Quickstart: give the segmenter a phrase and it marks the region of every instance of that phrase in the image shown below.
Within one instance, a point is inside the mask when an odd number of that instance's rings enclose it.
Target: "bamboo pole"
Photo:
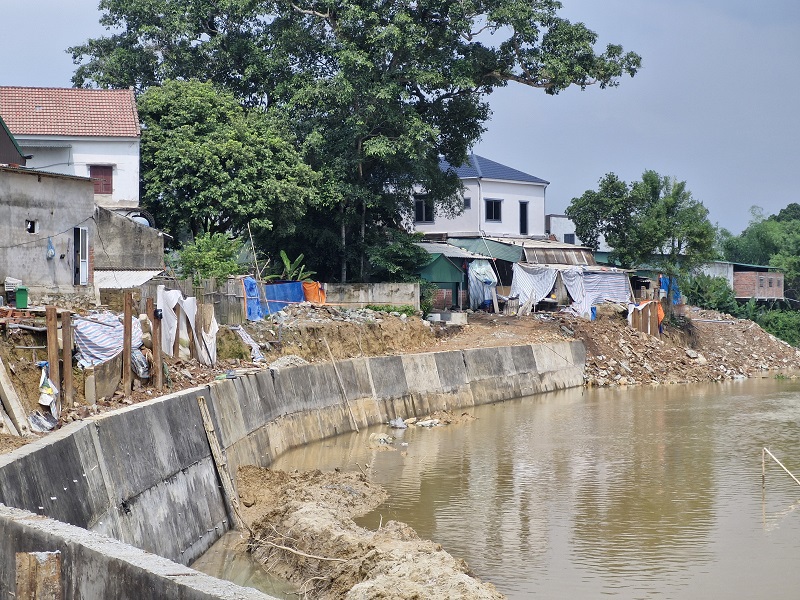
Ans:
[[[71,311],[65,311],[61,313],[62,339],[63,384],[62,393],[62,398],[67,407],[72,406],[73,398],[73,379],[72,358],[73,340],[71,324]]]
[[[762,453],[762,485],[765,485],[765,473],[764,456],[764,452],[770,456],[795,482],[800,486],[800,481],[765,447]]]
[[[337,379],[342,397],[347,407],[354,427],[357,433],[360,431],[354,414],[346,394],[346,391],[336,363],[326,337],[322,337],[333,366]]]

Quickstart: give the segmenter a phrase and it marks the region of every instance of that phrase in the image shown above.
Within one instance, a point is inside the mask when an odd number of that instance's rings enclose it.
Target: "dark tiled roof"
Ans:
[[[133,90],[112,90],[102,89],[13,87],[0,86],[0,112],[10,131],[17,136],[33,135],[137,137],[141,134]]]
[[[548,185],[548,181],[542,179],[496,162],[471,153],[466,164],[459,167],[453,167],[443,159],[441,163],[442,170],[453,169],[460,178],[480,178],[533,183]]]

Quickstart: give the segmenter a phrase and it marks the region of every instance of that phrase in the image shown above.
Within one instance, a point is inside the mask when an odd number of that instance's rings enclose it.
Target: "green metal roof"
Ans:
[[[448,243],[478,254],[488,255],[493,258],[515,263],[523,260],[523,248],[517,245],[501,243],[483,238],[448,238]]]
[[[5,122],[3,120],[1,115],[0,118],[0,126],[7,134],[18,153],[19,153],[20,157],[24,159],[24,155],[15,138],[8,128]]]
[[[436,283],[463,283],[465,272],[457,263],[440,254],[431,254],[432,260],[424,267],[420,270],[420,276],[429,281]]]

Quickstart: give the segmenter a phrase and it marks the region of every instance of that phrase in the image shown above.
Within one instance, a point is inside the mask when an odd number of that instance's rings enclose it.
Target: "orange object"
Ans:
[[[304,297],[306,301],[318,304],[325,304],[326,298],[326,294],[321,283],[313,281],[303,281],[303,287]]]

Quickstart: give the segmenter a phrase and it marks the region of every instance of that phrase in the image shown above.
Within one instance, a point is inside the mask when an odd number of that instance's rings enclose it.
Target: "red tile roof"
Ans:
[[[89,136],[136,137],[140,135],[139,121],[133,91],[116,89],[51,88],[15,87],[0,86],[0,114],[13,135]]]

